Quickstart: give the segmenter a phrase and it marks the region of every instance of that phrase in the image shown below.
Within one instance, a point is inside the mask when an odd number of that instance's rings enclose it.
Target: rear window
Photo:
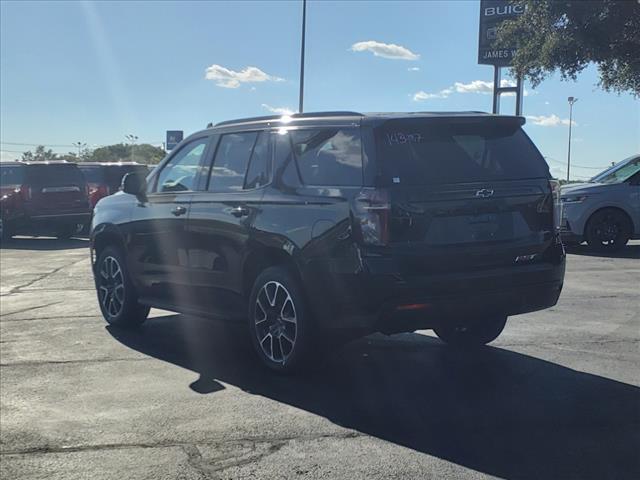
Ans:
[[[88,183],[101,183],[104,181],[103,168],[99,166],[88,166],[86,167],[79,167]]]
[[[119,187],[121,185],[122,179],[126,174],[133,172],[138,173],[140,176],[145,177],[148,175],[148,170],[145,166],[141,165],[120,165],[118,166],[110,166],[106,167],[107,183],[113,188]]]
[[[4,186],[9,185],[20,185],[23,183],[24,175],[24,167],[17,165],[15,166],[4,166],[0,167],[0,185]]]
[[[531,178],[545,178],[549,176],[548,167],[537,149],[518,125],[479,123],[467,123],[449,124],[441,122],[408,120],[388,121],[376,130],[376,139],[379,161],[382,165],[381,170],[385,183],[413,185],[474,182]]]
[[[28,179],[29,183],[37,185],[63,186],[64,185],[82,185],[86,183],[83,175],[79,168],[74,164],[46,164],[42,165],[28,165]]]

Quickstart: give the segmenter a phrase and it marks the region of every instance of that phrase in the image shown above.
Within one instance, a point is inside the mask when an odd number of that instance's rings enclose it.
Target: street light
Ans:
[[[299,113],[303,113],[303,107],[304,85],[304,74],[305,52],[305,41],[306,19],[306,0],[303,0],[302,26],[301,45],[300,75],[299,96]]]
[[[74,146],[78,149],[78,159],[80,159],[81,154],[81,150],[87,146],[87,144],[79,141],[72,144]]]
[[[571,146],[572,121],[572,114],[573,104],[577,102],[578,98],[570,96],[568,97],[568,101],[570,109],[569,125],[568,148],[567,173],[567,182],[569,181],[570,171]]]
[[[130,142],[131,146],[131,160],[133,163],[134,159],[134,146],[139,137],[135,135],[131,134],[128,134],[124,136]]]

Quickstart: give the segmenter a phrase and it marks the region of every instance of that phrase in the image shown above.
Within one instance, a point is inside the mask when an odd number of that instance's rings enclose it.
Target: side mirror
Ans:
[[[123,177],[121,187],[123,192],[129,194],[137,196],[145,195],[147,187],[146,179],[139,174],[134,172],[132,172],[127,174]]]

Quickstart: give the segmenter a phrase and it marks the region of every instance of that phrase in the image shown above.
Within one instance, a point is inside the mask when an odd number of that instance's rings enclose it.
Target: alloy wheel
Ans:
[[[98,278],[98,283],[99,299],[104,310],[110,317],[117,317],[122,311],[124,304],[124,298],[125,292],[123,272],[116,258],[112,256],[106,256],[100,266]]]
[[[254,312],[255,332],[259,344],[265,356],[274,362],[284,364],[293,352],[297,335],[297,316],[294,302],[288,290],[280,283],[276,281],[268,281],[260,290],[256,298],[256,303]]]

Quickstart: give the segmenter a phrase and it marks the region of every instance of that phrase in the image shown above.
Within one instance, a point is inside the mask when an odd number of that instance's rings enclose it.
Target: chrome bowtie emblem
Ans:
[[[476,197],[485,198],[491,197],[494,193],[494,190],[490,189],[480,189],[482,190],[478,190],[475,194]]]

